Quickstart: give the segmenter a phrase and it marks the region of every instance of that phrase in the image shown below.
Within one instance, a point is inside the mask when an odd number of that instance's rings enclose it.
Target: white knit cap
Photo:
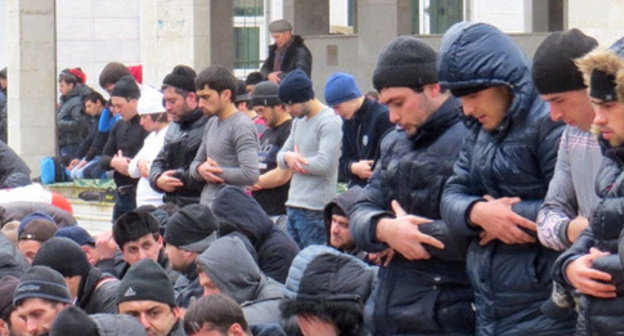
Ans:
[[[145,115],[166,112],[165,108],[163,105],[163,95],[157,90],[147,85],[143,85],[141,92],[141,96],[138,101],[138,115]]]

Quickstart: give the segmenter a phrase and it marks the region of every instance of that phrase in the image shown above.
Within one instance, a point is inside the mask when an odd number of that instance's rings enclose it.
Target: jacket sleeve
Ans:
[[[157,187],[156,181],[167,169],[168,165],[166,160],[169,147],[167,143],[165,143],[162,148],[159,152],[156,157],[152,162],[149,173],[149,179],[150,185],[155,191],[164,192],[164,191]],[[185,181],[182,182],[186,183]]]
[[[319,141],[318,150],[315,155],[306,158],[308,162],[308,165],[304,167],[309,175],[325,175],[329,174],[331,169],[335,169],[336,166],[330,163],[339,158],[341,149],[340,142],[341,144],[342,134],[341,121],[338,116],[333,116],[321,124],[318,132]]]
[[[227,184],[243,186],[252,185],[257,181],[259,174],[258,146],[256,130],[254,124],[250,122],[237,130],[237,133],[234,138],[234,146],[236,153],[239,167],[221,167],[224,171],[220,175]]]
[[[568,240],[567,233],[567,228],[571,220],[577,215],[578,205],[571,175],[569,159],[569,152],[566,133],[564,131],[564,135],[560,144],[554,174],[549,186],[548,191],[537,217],[538,235],[540,242],[545,246],[555,250],[562,251],[569,247],[572,243]]]
[[[466,253],[471,239],[465,236],[455,234],[443,220],[435,220],[433,222],[419,225],[419,229],[420,231],[437,239],[444,243],[445,247],[443,250],[426,244],[421,244],[433,258],[451,262],[462,262],[466,260]]]
[[[85,155],[86,161],[91,161],[93,158],[101,153],[107,141],[110,132],[103,132],[98,130],[92,142]]]
[[[82,126],[82,121],[83,117],[82,112],[82,104],[73,104],[68,107],[62,106],[57,117],[57,131],[75,131]]]
[[[312,62],[312,56],[310,52],[306,46],[302,45],[296,49],[295,68],[298,68],[305,72],[311,78]]]
[[[204,182],[204,180],[202,176],[197,172],[197,168],[203,163],[205,162],[207,157],[206,154],[206,143],[205,139],[202,139],[202,141],[194,159],[191,163],[189,169],[190,175],[193,179],[197,181]]]
[[[590,226],[582,232],[574,243],[558,257],[553,265],[553,280],[563,284],[571,285],[565,275],[565,269],[569,263],[588,253],[590,248],[596,245],[596,239],[593,231]]]
[[[460,235],[469,236],[475,236],[480,232],[479,228],[473,226],[468,223],[469,213],[475,203],[482,200],[481,196],[475,196],[471,190],[471,172],[470,170],[475,139],[477,134],[472,132],[465,140],[458,158],[455,164],[453,174],[449,179],[443,191],[441,203],[441,214],[442,218],[449,226],[453,231]]]
[[[343,126],[342,129],[343,133],[342,142],[342,153],[339,160],[338,181],[341,182],[348,182],[353,175],[350,168],[351,164],[359,161],[357,154],[355,150],[357,147],[350,141],[351,139],[347,134],[348,130],[346,122],[343,122]],[[357,138],[356,141],[360,141]]]
[[[289,135],[276,157],[276,160],[279,167],[283,169],[287,169],[289,168],[285,161],[284,160],[284,155],[286,152],[293,151],[294,147],[294,136],[297,123],[294,119],[291,126],[291,130]]]
[[[117,123],[113,128],[105,145],[101,157],[100,162],[102,167],[106,169],[110,169],[110,163],[117,150],[118,146],[116,142],[116,134],[120,123]]]
[[[369,252],[377,252],[382,251],[388,247],[388,245],[378,240],[376,234],[376,229],[378,221],[383,218],[391,218],[395,215],[388,210],[390,191],[384,181],[387,173],[386,168],[379,165],[374,171],[369,182],[360,194],[356,203],[352,208],[349,214],[349,224],[351,233],[357,246],[363,250]]]
[[[539,128],[539,134],[537,140],[537,147],[536,156],[543,178],[545,185],[546,190],[554,174],[560,138],[564,128],[564,124],[554,122],[547,116],[541,124]],[[521,202],[514,204],[513,209],[514,212],[530,220],[535,221],[539,210],[543,202],[543,199],[535,199],[533,200],[522,200]]]
[[[92,145],[95,139],[97,130],[93,130],[96,132],[90,132],[90,134],[81,142],[79,147],[75,155],[76,158],[81,159],[85,156]]]

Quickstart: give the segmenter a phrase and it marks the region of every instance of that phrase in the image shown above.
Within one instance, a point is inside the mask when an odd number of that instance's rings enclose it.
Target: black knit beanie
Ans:
[[[82,336],[99,336],[97,325],[83,310],[75,306],[69,306],[60,312],[55,319],[50,329],[49,336],[59,336],[76,335],[78,334]]]
[[[204,251],[216,238],[218,226],[217,221],[211,209],[207,206],[199,204],[192,204],[184,207],[170,217],[168,221],[165,236],[165,241],[169,244],[190,251],[200,253]]]
[[[60,273],[46,266],[33,266],[22,276],[14,294],[13,302],[15,306],[19,306],[22,300],[30,298],[38,298],[58,302],[71,304],[72,302],[65,280]]]
[[[280,83],[279,88],[279,99],[286,104],[294,104],[306,102],[314,98],[314,94],[312,82],[305,72],[300,69],[296,69],[296,70],[289,72]]]
[[[534,54],[532,74],[534,83],[540,94],[547,94],[563,92],[586,88],[582,75],[575,64],[574,60],[583,56],[595,48],[599,44],[594,38],[586,35],[580,30],[575,28],[562,32],[555,32],[549,35],[540,45]]]
[[[189,92],[196,92],[195,80],[197,76],[196,72],[190,67],[185,65],[178,65],[173,68],[172,72],[167,75],[163,80],[163,86],[171,86],[177,88],[182,89]]]
[[[18,284],[19,283],[19,279],[12,275],[7,275],[0,278],[0,319],[3,313],[8,307],[12,305],[13,299],[13,295]]]
[[[149,258],[147,259],[142,259],[131,267],[123,278],[119,285],[117,300],[118,304],[123,302],[145,300],[154,301],[164,303],[172,306],[176,306],[174,291],[173,287],[164,269],[156,262]]]
[[[115,87],[111,93],[111,97],[115,96],[124,98],[129,99],[140,99],[140,90],[136,82],[132,76],[126,75],[121,78],[120,80],[115,83]]]
[[[436,67],[436,53],[434,49],[425,43],[411,36],[399,36],[386,45],[378,57],[377,64],[373,74],[373,85],[377,91],[389,87],[409,87],[413,88],[420,87],[424,85],[438,82]]]
[[[154,216],[147,212],[139,211],[130,211],[117,219],[113,225],[113,237],[120,249],[123,249],[124,244],[128,242],[133,241],[148,234],[159,233],[159,222]]]
[[[70,239],[62,237],[53,237],[43,244],[38,251],[33,260],[33,265],[38,265],[47,266],[57,271],[65,277],[69,277],[78,275],[86,277],[91,267],[84,252],[79,245]]]

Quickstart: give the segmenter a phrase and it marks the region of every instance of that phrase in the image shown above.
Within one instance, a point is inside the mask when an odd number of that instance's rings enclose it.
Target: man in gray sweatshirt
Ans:
[[[332,200],[336,192],[338,163],[341,152],[342,130],[342,121],[329,107],[322,104],[319,100],[315,99],[311,81],[302,70],[294,70],[283,79],[279,88],[279,98],[287,106],[287,110],[295,119],[292,124],[291,133],[277,156],[277,161],[280,168],[290,168],[294,173],[291,181],[288,198],[286,205],[288,218],[287,227],[288,232],[302,249],[310,244],[324,244],[327,240],[323,217],[323,211],[325,204]]]
[[[205,114],[212,117],[206,124],[201,144],[193,161],[190,166],[190,174],[196,181],[206,181],[200,197],[200,203],[209,206],[218,190],[225,184],[241,186],[251,186],[255,183],[259,175],[258,147],[255,124],[244,113],[237,111],[234,102],[237,83],[236,78],[227,68],[220,66],[211,66],[200,73],[196,79],[196,87],[199,100],[199,106]]]

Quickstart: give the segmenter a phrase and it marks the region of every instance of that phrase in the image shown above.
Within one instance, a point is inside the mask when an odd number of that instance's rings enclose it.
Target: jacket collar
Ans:
[[[201,109],[197,108],[197,109],[181,118],[181,119],[178,123],[181,127],[185,128],[188,127],[194,123],[204,115]]]
[[[444,133],[448,128],[460,120],[461,109],[460,108],[461,105],[459,100],[453,97],[449,97],[427,120],[410,139],[414,145],[418,145],[432,141],[438,138],[440,134]]]

